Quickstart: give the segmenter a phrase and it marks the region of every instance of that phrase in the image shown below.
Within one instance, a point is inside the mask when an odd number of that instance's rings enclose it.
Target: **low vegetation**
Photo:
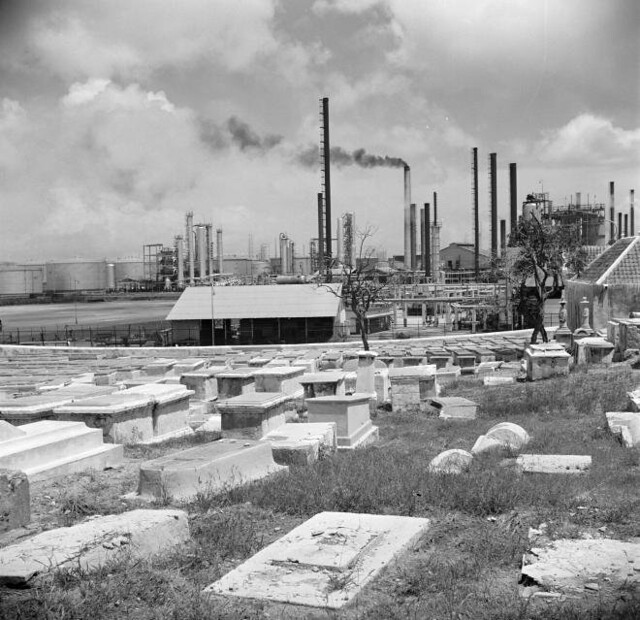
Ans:
[[[327,457],[313,466],[294,468],[286,474],[214,496],[201,494],[188,504],[193,542],[169,555],[142,562],[119,562],[90,575],[78,570],[61,571],[40,580],[32,590],[0,592],[0,617],[27,619],[89,618],[93,620],[131,618],[220,619],[224,618],[501,619],[607,619],[640,617],[640,595],[630,590],[616,593],[615,603],[598,593],[575,599],[542,601],[522,598],[517,583],[522,556],[529,546],[528,531],[545,523],[550,538],[591,536],[627,539],[640,536],[640,451],[625,448],[606,431],[604,412],[626,408],[626,391],[638,386],[640,373],[626,370],[576,372],[568,378],[486,389],[471,382],[461,382],[449,391],[479,402],[478,420],[451,422],[426,417],[418,413],[378,412],[375,422],[380,428],[380,443],[365,449]],[[319,511],[345,511],[418,516],[431,519],[431,530],[418,547],[385,571],[347,611],[329,612],[237,600],[208,600],[199,594],[203,588]],[[505,419],[521,425],[533,436],[526,452],[588,454],[593,456],[593,470],[585,476],[520,475],[502,464],[505,454],[476,459],[470,472],[459,476],[430,474],[426,466],[435,455],[448,448],[470,449],[478,435]],[[166,451],[185,448],[187,439],[170,446],[127,449],[130,462],[123,470],[69,477],[56,486],[34,485],[33,492],[38,514],[47,527],[71,524],[93,514],[108,514],[128,509],[120,496],[136,488],[138,463]]]

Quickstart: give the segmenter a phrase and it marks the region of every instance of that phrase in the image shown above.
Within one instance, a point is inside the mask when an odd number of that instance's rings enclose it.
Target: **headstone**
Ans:
[[[428,470],[433,473],[458,474],[468,470],[473,459],[473,455],[465,450],[457,449],[451,449],[443,452],[436,456],[429,464]]]
[[[21,471],[4,469],[0,469],[0,536],[8,531],[21,527],[29,523],[30,519],[30,501],[29,482],[26,474]]]
[[[337,435],[338,449],[351,449],[364,446],[377,440],[378,436],[378,427],[372,425],[370,417],[370,394],[355,394],[346,396],[331,396],[319,397],[307,400],[308,414],[308,423],[314,423],[319,422],[323,423],[332,422],[336,423],[337,429]]]
[[[337,434],[335,421],[325,423],[286,423],[263,437],[261,441],[270,442],[274,459],[278,464],[287,465],[306,465],[316,462],[320,456],[321,452],[330,453],[335,452],[337,448]]]
[[[478,437],[470,452],[475,455],[498,449],[506,449],[514,452],[518,452],[529,443],[530,438],[527,432],[521,426],[508,422],[504,422],[491,427],[487,433]]]
[[[81,422],[41,421],[21,426],[21,430],[25,432],[24,436],[0,442],[0,469],[22,470],[29,478],[31,482],[91,469],[103,469],[119,466],[123,460],[123,449],[121,445],[104,444],[102,430],[90,428]]]
[[[150,499],[170,499],[176,501],[184,501],[191,500],[199,494],[216,494],[265,477],[271,474],[287,470],[287,468],[276,464],[273,459],[270,447],[267,443],[242,440],[223,439],[168,455],[143,463],[140,468],[138,496]]]
[[[476,419],[477,403],[465,398],[459,397],[438,397],[426,400],[427,414],[436,415],[440,418],[445,419]]]
[[[421,518],[364,514],[324,512],[316,515],[258,553],[205,589],[204,594],[239,597],[329,609],[341,609],[356,598],[364,586],[401,553],[415,545],[428,530],[429,520]]]
[[[0,584],[15,587],[23,587],[30,584],[35,576],[51,570],[69,568],[80,568],[88,571],[97,569],[122,557],[137,558],[146,558],[169,549],[186,544],[190,538],[187,514],[180,510],[136,510],[115,515],[98,517],[74,526],[45,531],[21,542],[0,549]]]
[[[591,456],[585,455],[545,455],[523,454],[517,457],[516,462],[517,466],[525,473],[564,474],[583,474],[590,470],[592,460]]]

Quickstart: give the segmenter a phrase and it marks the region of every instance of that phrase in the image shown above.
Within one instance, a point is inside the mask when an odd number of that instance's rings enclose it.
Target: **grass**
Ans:
[[[447,392],[469,398],[479,404],[478,420],[444,421],[413,412],[378,412],[375,422],[380,428],[380,443],[361,450],[331,455],[310,466],[291,468],[290,472],[216,495],[201,494],[184,507],[189,513],[193,542],[173,552],[144,562],[121,561],[90,574],[78,570],[62,571],[43,578],[30,591],[0,591],[0,618],[171,618],[193,620],[209,618],[373,618],[586,619],[640,618],[640,596],[631,590],[617,593],[613,600],[597,593],[581,599],[528,600],[520,596],[517,583],[522,555],[529,548],[528,531],[544,523],[547,537],[556,538],[588,535],[623,539],[640,536],[640,450],[624,448],[606,429],[604,412],[626,408],[626,392],[640,384],[640,374],[626,368],[574,372],[569,378],[485,389],[472,381],[460,381]],[[319,511],[343,511],[428,517],[432,525],[420,544],[379,576],[352,608],[334,613],[241,600],[208,599],[200,595],[202,588]],[[507,454],[476,457],[469,472],[462,475],[433,475],[427,470],[430,459],[448,448],[470,449],[478,435],[505,419],[522,425],[532,437],[526,452],[592,455],[593,469],[584,476],[521,475],[501,463]],[[35,492],[53,525],[71,524],[89,515],[120,512],[126,508],[119,495],[136,488],[138,463],[212,438],[195,436],[164,445],[125,449],[131,465],[120,473],[101,472],[73,478],[74,483]],[[344,576],[335,575],[336,588]]]

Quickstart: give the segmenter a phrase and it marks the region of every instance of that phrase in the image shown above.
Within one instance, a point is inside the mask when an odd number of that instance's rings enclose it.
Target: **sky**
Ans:
[[[223,229],[225,254],[247,255],[251,236],[254,252],[267,243],[273,256],[276,237],[284,232],[296,243],[296,252],[308,251],[310,238],[317,236],[319,99],[329,97],[331,145],[337,153],[331,168],[333,216],[353,210],[359,228],[373,228],[372,242],[392,255],[403,251],[403,173],[397,162],[406,161],[412,169],[412,200],[421,206],[438,193],[438,214],[443,226],[441,244],[472,241],[471,148],[478,147],[481,247],[490,246],[488,168],[489,153],[497,153],[499,219],[509,218],[508,163],[518,163],[518,203],[530,192],[548,191],[554,203],[564,204],[581,191],[582,201],[608,202],[609,181],[614,181],[616,208],[628,210],[630,189],[640,189],[640,2],[633,0],[94,0],[0,0],[0,261],[40,261],[77,257],[114,259],[142,254],[142,244],[172,244],[175,235],[184,233],[186,211],[193,211],[195,222],[210,222]]]

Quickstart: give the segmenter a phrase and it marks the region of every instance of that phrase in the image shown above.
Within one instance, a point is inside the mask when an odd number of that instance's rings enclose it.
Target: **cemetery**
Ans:
[[[373,351],[361,351],[354,343],[87,350],[62,347],[0,346],[0,617],[5,618],[505,618],[640,618],[640,371],[636,322],[611,320],[606,334],[560,328],[549,343],[529,345],[530,331],[454,335],[405,341],[378,341]]]

